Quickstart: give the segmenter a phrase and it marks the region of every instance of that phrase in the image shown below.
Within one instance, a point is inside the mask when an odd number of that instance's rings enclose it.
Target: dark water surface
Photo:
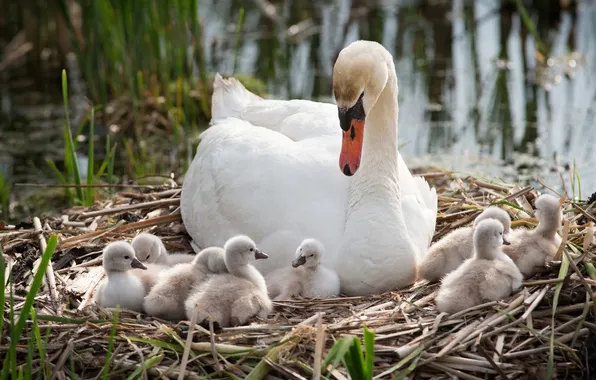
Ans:
[[[594,117],[596,98],[596,6],[593,0],[578,1],[577,8],[560,9],[558,0],[533,1],[545,9],[530,11],[544,44],[550,47],[548,56],[542,57],[536,53],[538,42],[523,26],[523,21],[514,7],[487,0],[465,1],[361,1],[339,0],[314,2],[282,0],[272,5],[266,1],[242,2],[246,12],[236,71],[256,76],[266,82],[268,94],[276,98],[303,98],[332,102],[331,79],[333,63],[342,47],[357,39],[371,39],[382,43],[394,56],[399,80],[399,134],[401,151],[410,166],[432,165],[464,173],[537,185],[537,178],[560,192],[564,186],[572,196],[569,169],[577,168],[583,199],[596,190],[596,127]],[[26,71],[18,70],[2,73],[0,92],[0,171],[13,182],[51,182],[55,180],[45,163],[46,158],[61,160],[63,111],[60,96],[59,69],[48,70],[46,81],[28,80]],[[205,51],[208,69],[226,74],[233,71],[238,0],[200,0],[200,15],[204,25]],[[85,97],[85,85],[68,71],[73,78],[71,104]],[[580,195],[576,184],[575,195]]]

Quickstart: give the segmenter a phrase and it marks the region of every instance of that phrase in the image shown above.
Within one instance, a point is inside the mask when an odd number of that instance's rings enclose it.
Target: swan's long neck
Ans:
[[[414,282],[416,274],[411,268],[416,268],[417,251],[409,236],[401,207],[398,176],[397,125],[398,114],[397,93],[397,81],[394,68],[390,67],[388,80],[376,103],[369,112],[365,121],[363,146],[360,167],[351,180],[346,221],[342,243],[335,261],[335,268],[342,283],[342,292],[352,295],[360,295],[389,290],[395,287],[395,277],[401,278],[404,284]],[[369,280],[355,284],[349,279],[361,276],[362,271],[371,271],[378,267],[386,268],[391,275],[375,276],[371,275]]]
[[[354,210],[363,200],[374,199],[376,203],[386,199],[399,204],[398,161],[397,139],[398,124],[397,80],[393,70],[389,70],[390,72],[386,85],[375,104],[367,116],[365,122],[361,164],[358,172],[354,175],[350,188],[350,210]]]

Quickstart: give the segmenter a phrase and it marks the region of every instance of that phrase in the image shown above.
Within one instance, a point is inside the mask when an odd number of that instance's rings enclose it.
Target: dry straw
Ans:
[[[348,375],[342,366],[330,372],[320,364],[336,339],[347,333],[361,337],[363,324],[376,332],[374,367],[374,378],[453,378],[469,379],[586,378],[593,375],[596,324],[592,288],[596,283],[593,244],[595,215],[590,205],[577,201],[563,200],[565,223],[561,230],[563,241],[559,262],[553,262],[544,274],[526,281],[522,291],[500,302],[490,302],[453,315],[439,314],[433,302],[438,285],[420,282],[407,289],[364,297],[347,297],[325,300],[300,299],[274,303],[274,310],[267,320],[255,320],[251,325],[217,330],[194,326],[190,332],[186,321],[175,324],[125,310],[121,310],[112,339],[113,310],[100,308],[90,301],[93,290],[103,275],[100,257],[102,249],[108,242],[121,239],[130,240],[139,232],[146,231],[160,236],[170,251],[190,251],[189,238],[180,220],[179,206],[180,188],[143,189],[134,187],[88,209],[79,207],[67,210],[61,218],[46,218],[18,228],[3,226],[0,237],[7,264],[5,280],[11,272],[15,286],[14,307],[17,314],[24,302],[27,288],[33,278],[32,269],[49,234],[57,234],[60,239],[43,287],[36,299],[37,324],[46,348],[33,351],[32,369],[62,380],[73,371],[81,378],[98,378],[102,374],[111,340],[110,378],[152,378],[156,377],[196,379],[209,375],[213,378],[345,379]],[[458,178],[449,173],[438,172],[424,175],[439,191],[439,209],[435,240],[456,228],[470,223],[483,209],[492,204],[499,204],[511,214],[514,228],[535,226],[532,206],[537,196],[536,190],[470,178]],[[28,342],[34,329],[31,321],[26,326],[17,346],[18,364],[27,363]],[[5,352],[10,342],[4,327],[0,350]]]

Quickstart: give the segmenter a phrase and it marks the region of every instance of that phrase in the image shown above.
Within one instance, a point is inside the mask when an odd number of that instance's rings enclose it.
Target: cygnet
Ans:
[[[300,245],[297,249],[295,259],[292,263],[292,268],[281,268],[272,272],[265,278],[270,296],[275,300],[284,300],[298,295],[309,298],[329,298],[338,296],[340,292],[340,281],[336,272],[324,266],[320,262],[324,252],[324,247],[322,243],[315,239],[310,238],[302,241]]]
[[[219,247],[209,247],[202,250],[191,263],[184,263],[178,264],[168,269],[160,274],[158,281],[145,298],[144,305],[147,314],[156,317],[173,320],[180,320],[185,318],[185,312],[184,303],[191,291],[199,284],[206,280],[211,275],[217,273],[223,273],[227,272],[224,260],[224,250]]]
[[[473,237],[474,249],[474,256],[466,261],[455,270],[446,275],[442,280],[441,286],[436,297],[437,308],[440,312],[455,313],[489,301],[497,301],[509,296],[522,286],[522,275],[516,265],[510,260],[502,260],[498,257],[502,255],[501,245],[508,243],[504,238],[504,229],[502,223],[493,219],[487,219],[476,224]]]
[[[247,236],[239,235],[228,240],[224,245],[225,255],[225,264],[230,274],[213,275],[203,286],[198,287],[185,303],[186,313],[188,320],[192,318],[193,313],[197,312],[197,322],[204,322],[209,316],[222,327],[243,325],[251,318],[255,316],[265,319],[272,309],[272,303],[268,295],[264,278],[256,268],[249,263],[254,260],[265,259],[269,256],[258,250],[254,242]]]
[[[472,226],[464,227],[459,228],[447,234],[441,239],[432,245],[419,268],[419,277],[427,280],[431,282],[439,281],[443,276],[459,267],[464,261],[473,256],[473,235],[475,226],[481,221],[489,219],[494,219],[500,222],[504,227],[504,235],[506,236],[510,233],[511,221],[509,214],[504,210],[496,206],[490,206],[476,217]]]
[[[562,240],[557,231],[562,222],[563,217],[561,207],[557,198],[547,194],[540,195],[535,203],[536,208],[535,215],[539,222],[538,226],[534,230],[522,229],[513,229],[508,238],[512,244],[503,248],[503,252],[513,260],[525,278],[528,278],[540,272],[546,268],[546,263],[553,260],[557,252]]]
[[[143,285],[140,279],[130,273],[132,268],[147,269],[135,256],[134,250],[128,242],[122,241],[109,243],[104,249],[103,254],[103,267],[107,277],[98,286],[95,292],[94,297],[95,302],[104,307],[115,307],[120,304],[120,307],[142,312],[143,310],[143,299],[146,293]]]
[[[140,233],[133,239],[131,243],[139,260],[144,263],[149,264],[155,264],[172,266],[181,263],[188,263],[192,262],[196,255],[185,254],[181,253],[168,253],[162,241],[158,236],[148,233]]]

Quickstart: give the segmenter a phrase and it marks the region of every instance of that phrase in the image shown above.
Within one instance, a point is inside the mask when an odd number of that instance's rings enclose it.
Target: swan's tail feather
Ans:
[[[438,198],[436,190],[433,186],[432,189],[429,184],[424,177],[418,176],[413,177],[417,187],[423,203],[430,211],[428,219],[430,224],[429,226],[429,232],[427,248],[431,244],[434,234],[436,226],[436,216],[438,209]]]
[[[228,117],[239,117],[246,106],[251,103],[263,99],[249,91],[235,78],[224,79],[219,73],[216,73],[213,84],[212,107],[211,111],[213,120]]]
[[[413,178],[419,191],[419,193],[425,206],[436,211],[438,207],[438,199],[435,187],[431,188],[429,184],[424,177],[420,176],[413,176]]]

